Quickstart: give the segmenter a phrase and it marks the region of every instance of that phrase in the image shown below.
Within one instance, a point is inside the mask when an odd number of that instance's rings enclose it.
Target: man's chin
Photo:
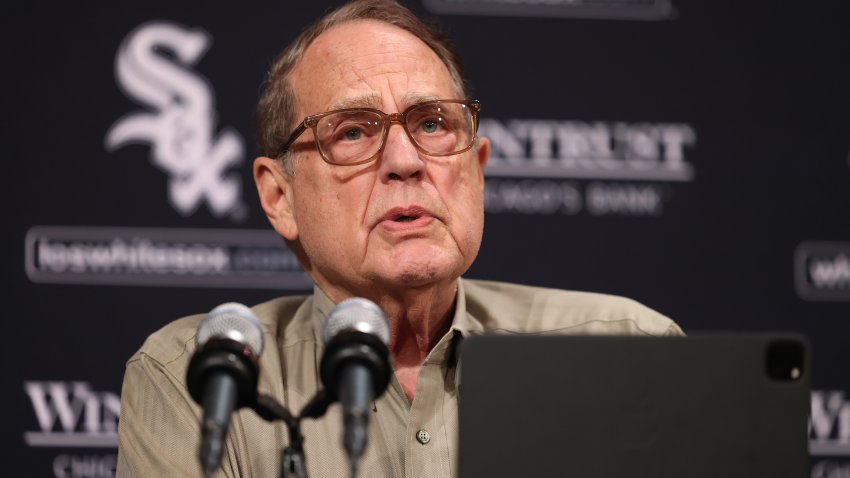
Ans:
[[[457,264],[453,263],[438,264],[433,261],[422,261],[420,257],[420,260],[404,263],[397,263],[380,275],[389,288],[401,286],[405,288],[421,288],[448,283],[457,278],[459,274],[457,272]]]

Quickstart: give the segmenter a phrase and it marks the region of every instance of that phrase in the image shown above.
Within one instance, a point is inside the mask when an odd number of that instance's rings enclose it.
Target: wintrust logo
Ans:
[[[120,400],[118,395],[111,392],[95,392],[87,382],[34,381],[24,382],[24,389],[30,400],[38,423],[39,431],[25,431],[23,439],[29,445],[35,447],[117,447],[117,424],[120,411]]]
[[[115,69],[118,84],[129,97],[148,107],[146,111],[134,112],[117,121],[108,131],[105,141],[107,150],[113,151],[132,143],[150,144],[152,162],[169,175],[168,194],[171,205],[183,216],[191,215],[204,201],[216,217],[229,216],[237,221],[244,218],[246,210],[241,201],[241,179],[237,173],[229,170],[243,162],[245,152],[242,138],[233,129],[225,129],[216,137],[215,130],[214,92],[208,81],[191,69],[201,58],[212,42],[210,35],[199,29],[191,29],[174,23],[159,21],[142,25],[126,37],[118,51]]]
[[[694,166],[687,160],[686,152],[696,144],[696,132],[691,125],[683,123],[658,123],[592,122],[518,119],[498,120],[485,118],[480,121],[479,135],[489,138],[492,146],[492,154],[485,170],[486,177],[485,208],[490,213],[550,214],[560,213],[570,215],[584,211],[593,216],[609,215],[660,216],[668,196],[668,184],[691,182],[695,176]]]
[[[692,127],[686,124],[611,123],[599,122],[591,123],[576,121],[520,120],[499,121],[483,118],[479,129],[481,134],[491,140],[494,151],[486,169],[489,176],[514,176],[560,178],[583,178],[628,180],[691,181],[694,174],[692,166],[685,160],[684,147],[694,145],[696,136]]]

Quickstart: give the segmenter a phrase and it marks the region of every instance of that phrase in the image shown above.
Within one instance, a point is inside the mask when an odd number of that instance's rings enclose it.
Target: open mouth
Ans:
[[[377,222],[386,224],[385,226],[397,231],[405,230],[409,230],[418,226],[427,226],[434,215],[426,208],[416,205],[409,206],[402,206],[394,207],[386,212]]]

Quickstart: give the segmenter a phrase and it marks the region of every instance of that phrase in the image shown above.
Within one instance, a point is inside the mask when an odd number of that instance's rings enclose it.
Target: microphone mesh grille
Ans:
[[[231,302],[219,305],[207,314],[198,327],[196,338],[197,345],[201,347],[209,340],[213,338],[228,338],[248,346],[258,357],[263,349],[263,337],[262,328],[258,319],[248,307],[239,303]]]
[[[322,341],[326,344],[340,332],[346,330],[355,330],[376,336],[385,344],[389,344],[390,334],[389,326],[385,315],[378,305],[371,301],[363,298],[350,298],[340,302],[331,311],[326,318],[322,332]]]

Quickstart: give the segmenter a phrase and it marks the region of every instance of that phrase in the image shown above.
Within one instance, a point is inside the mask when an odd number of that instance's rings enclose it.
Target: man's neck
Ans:
[[[457,293],[457,280],[449,286],[407,293],[402,297],[389,297],[379,303],[389,319],[391,334],[390,349],[395,361],[395,373],[408,399],[412,400],[417,386],[420,367],[431,351],[445,334],[451,325]]]
[[[407,294],[403,297],[386,297],[378,303],[389,319],[391,333],[390,349],[400,362],[407,364],[414,362],[420,365],[449,328],[456,299],[457,283],[455,282],[449,287],[436,288]]]

